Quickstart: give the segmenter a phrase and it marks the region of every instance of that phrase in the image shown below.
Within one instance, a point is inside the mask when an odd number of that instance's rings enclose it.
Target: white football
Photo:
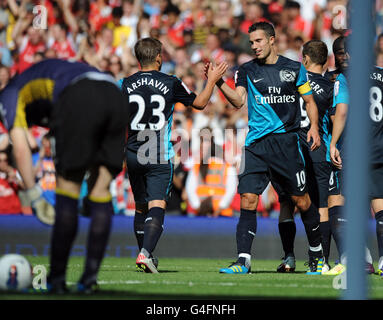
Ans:
[[[0,290],[15,291],[20,291],[26,289],[30,287],[32,283],[32,268],[30,264],[26,258],[21,255],[17,254],[6,254],[0,258]]]

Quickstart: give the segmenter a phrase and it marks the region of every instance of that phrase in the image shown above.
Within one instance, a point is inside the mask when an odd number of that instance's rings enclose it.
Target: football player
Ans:
[[[139,39],[134,48],[136,57],[140,66],[140,71],[119,81],[122,91],[128,102],[128,139],[126,149],[126,158],[129,178],[134,196],[136,207],[134,222],[134,229],[139,249],[136,265],[140,270],[150,273],[158,273],[156,260],[152,254],[162,234],[166,204],[169,198],[172,186],[173,174],[173,165],[172,160],[174,153],[170,139],[173,114],[175,103],[179,102],[187,106],[191,106],[200,110],[204,109],[210,98],[217,80],[221,78],[227,69],[227,63],[222,63],[214,68],[210,64],[208,73],[209,77],[204,89],[198,96],[189,90],[183,82],[176,77],[160,72],[162,63],[162,44],[159,40],[152,38]]]
[[[275,31],[273,26],[266,22],[258,22],[249,27],[249,35],[251,47],[255,55],[255,59],[241,65],[235,76],[236,89],[231,89],[221,78],[216,84],[228,100],[237,108],[241,108],[247,99],[249,123],[249,131],[246,138],[245,146],[242,156],[238,190],[241,196],[241,210],[236,232],[238,258],[236,262],[228,267],[220,269],[220,273],[229,273],[234,274],[249,273],[251,269],[251,247],[256,232],[257,222],[256,212],[259,196],[264,191],[270,180],[277,182],[286,193],[291,197],[293,202],[301,212],[309,243],[309,263],[308,274],[320,274],[323,261],[323,257],[319,224],[319,213],[317,208],[312,202],[306,190],[306,174],[304,160],[297,131],[300,125],[300,111],[299,98],[304,99],[311,126],[307,134],[307,140],[311,141],[310,150],[316,150],[320,145],[320,138],[318,130],[318,112],[307,77],[307,72],[303,65],[287,58],[277,55],[275,45]]]
[[[331,236],[328,213],[328,190],[329,181],[332,168],[330,158],[329,145],[330,141],[329,128],[329,111],[332,106],[333,94],[333,83],[328,79],[322,75],[327,61],[328,51],[326,44],[319,40],[312,40],[304,44],[302,53],[303,57],[303,63],[308,71],[308,77],[313,93],[314,99],[318,108],[318,121],[321,144],[319,148],[313,151],[310,150],[310,146],[307,140],[307,133],[310,127],[310,123],[307,113],[305,104],[301,102],[301,119],[299,133],[303,153],[306,164],[309,196],[319,209],[320,217],[320,228],[322,236],[322,242],[323,252],[325,260],[322,272],[329,270],[328,262]],[[279,230],[285,255],[282,262],[277,269],[278,272],[291,272],[295,270],[294,241],[296,230],[293,214],[295,209],[293,204],[290,204],[283,193],[278,196],[281,203],[281,207],[279,221]]]
[[[54,224],[51,240],[50,257],[50,273],[48,277],[48,287],[51,292],[62,293],[67,291],[65,279],[68,259],[78,228],[78,202],[81,183],[87,170],[90,172],[89,185],[89,209],[91,222],[88,234],[87,251],[84,271],[78,283],[78,290],[82,292],[91,292],[97,289],[97,275],[108,241],[113,213],[112,198],[109,192],[109,185],[112,180],[122,169],[126,124],[126,115],[127,107],[120,91],[113,78],[84,63],[74,63],[56,59],[48,59],[34,65],[13,79],[0,94],[0,101],[4,109],[4,121],[11,138],[17,167],[22,177],[35,214],[43,222],[50,225]],[[36,184],[32,164],[31,153],[27,138],[27,128],[33,125],[38,125],[50,128],[53,135],[52,145],[57,175],[56,199],[55,210],[42,196],[42,191]]]

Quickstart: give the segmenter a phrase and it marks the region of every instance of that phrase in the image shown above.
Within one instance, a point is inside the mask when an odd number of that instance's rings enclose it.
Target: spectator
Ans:
[[[96,46],[97,57],[99,61],[100,61],[104,58],[108,59],[111,55],[115,53],[116,48],[113,45],[114,37],[113,30],[105,26],[102,30],[100,35],[97,37]]]
[[[22,182],[15,169],[9,165],[9,159],[7,151],[0,151],[0,214],[19,214],[22,212],[21,208],[21,204],[19,199],[17,195],[18,190],[22,187]]]
[[[383,52],[379,53],[378,53],[376,57],[376,65],[379,67],[383,68]]]
[[[73,40],[72,38],[67,36],[68,28],[66,24],[56,24],[51,27],[51,34],[52,36],[51,41],[51,45],[48,47],[55,52],[55,57],[62,59],[68,59],[72,58],[76,56]]]
[[[0,122],[0,151],[5,151],[9,145],[9,136],[8,131],[5,127],[1,121]]]
[[[173,61],[175,62],[175,72],[174,72],[177,77],[182,78],[188,71],[191,67],[190,58],[185,47],[180,47],[175,50],[173,57]]]
[[[134,43],[137,41],[137,27],[139,19],[139,14],[140,8],[139,6],[141,1],[135,0],[137,1],[131,0],[122,0],[122,6],[123,14],[120,21],[121,25],[130,27],[132,31],[131,34],[131,42]]]
[[[40,29],[36,29],[27,22],[32,18],[28,15],[32,12],[28,12],[25,16],[21,14],[13,30],[13,38],[16,39],[16,43],[18,48],[18,61],[15,65],[15,70],[18,74],[22,72],[29,67],[34,63],[34,54],[37,52],[41,52],[45,51],[46,47],[45,34],[44,30]],[[23,35],[25,25],[27,29],[26,33],[23,37]]]
[[[7,44],[7,26],[9,25],[10,15],[8,8],[7,0],[0,0],[0,42],[3,46]]]
[[[0,65],[0,90],[1,90],[7,85],[10,80],[10,69],[3,65]]]
[[[112,55],[109,61],[109,70],[116,80],[118,80],[124,77],[124,75],[121,61],[120,57],[116,55]]]
[[[194,52],[194,53],[191,57],[191,61],[192,63],[196,63],[200,61],[206,62],[209,61],[213,61],[218,64],[219,63],[223,61],[224,55],[224,51],[221,47],[221,44],[217,34],[209,34],[206,39],[206,43],[204,47],[203,47],[199,50]]]
[[[233,215],[233,211],[230,207],[236,192],[237,178],[236,169],[224,161],[222,151],[216,146],[210,129],[200,131],[207,132],[209,137],[201,137],[200,148],[200,163],[195,163],[189,171],[186,182],[186,190],[188,202],[188,215],[210,216],[214,217],[223,216],[229,217]]]
[[[55,200],[56,178],[56,172],[54,162],[52,157],[50,137],[49,133],[42,137],[41,141],[41,145],[39,155],[39,160],[35,166],[36,170],[36,178],[40,187],[43,191],[43,196],[53,207],[55,204]]]
[[[219,28],[223,28],[225,29],[230,28],[232,21],[233,16],[232,11],[231,4],[230,0],[225,0],[221,1],[218,1],[216,14],[214,20],[214,25]]]
[[[277,28],[280,26],[282,21],[281,22],[282,17],[283,7],[280,3],[276,2],[272,2],[268,7],[268,11],[270,16],[270,22],[272,22],[276,27]]]
[[[302,17],[300,12],[301,6],[298,2],[294,1],[289,1],[285,3],[285,8],[288,21],[288,26],[291,31],[293,36],[300,36],[304,39],[304,43],[309,40],[312,39],[313,33],[313,26],[311,21],[306,20]]]
[[[89,21],[90,23],[91,31],[95,32],[101,30],[103,26],[104,25],[108,22],[112,20],[112,9],[110,5],[109,7],[108,0],[97,0],[95,1],[90,3]]]
[[[193,33],[195,43],[203,47],[209,34],[216,34],[218,31],[218,27],[214,25],[214,13],[211,7],[206,7],[203,11],[203,16],[201,15],[197,20],[197,17],[194,17],[194,21],[195,25]],[[194,12],[195,16],[199,14],[201,12]]]
[[[268,20],[263,17],[264,12],[261,5],[257,2],[255,1],[251,1],[253,2],[246,3],[244,10],[245,18],[244,16],[244,21],[240,24],[240,28],[241,32],[247,34],[248,32],[249,27],[254,23]]]
[[[163,32],[167,35],[168,40],[173,47],[177,48],[184,47],[185,43],[183,36],[183,32],[185,28],[185,25],[181,19],[180,21],[180,11],[178,7],[174,5],[170,5],[165,11],[166,16],[167,14],[166,28]]]
[[[123,11],[122,7],[116,7],[112,9],[112,21],[108,24],[109,28],[113,30],[113,42],[112,47],[116,48],[120,46],[125,42],[129,42],[127,43],[131,46],[135,45],[133,44],[135,43],[128,39],[130,39],[132,32],[132,28],[128,25],[123,25],[121,24],[121,20],[123,15]]]
[[[383,53],[383,33],[381,33],[377,38],[375,47],[375,51],[378,55],[378,53]]]

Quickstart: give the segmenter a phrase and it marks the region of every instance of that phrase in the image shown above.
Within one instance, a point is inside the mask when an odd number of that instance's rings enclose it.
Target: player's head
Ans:
[[[347,49],[346,42],[346,37],[342,36],[341,36],[334,40],[333,47],[332,47],[335,59],[335,62],[336,68],[343,72],[346,70],[349,65],[349,61],[350,57]]]
[[[255,55],[257,60],[266,60],[271,53],[273,49],[275,38],[275,30],[271,23],[265,22],[258,22],[250,26],[248,31],[249,35],[251,47]]]
[[[303,45],[302,55],[303,57],[303,63],[306,68],[314,64],[322,67],[326,64],[328,55],[328,49],[326,45],[323,41],[319,40],[310,40]]]
[[[162,44],[159,40],[152,38],[145,38],[139,40],[135,45],[134,49],[136,57],[141,67],[142,68],[150,66],[156,66],[160,71],[162,64]]]

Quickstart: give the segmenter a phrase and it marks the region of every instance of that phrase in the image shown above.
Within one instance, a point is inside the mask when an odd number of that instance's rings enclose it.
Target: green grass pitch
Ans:
[[[280,261],[276,260],[252,260],[252,274],[238,275],[219,274],[219,269],[228,266],[231,260],[183,258],[160,258],[159,267],[160,274],[147,274],[136,271],[134,258],[114,258],[110,257],[103,260],[98,279],[100,287],[100,292],[87,296],[72,293],[60,296],[41,293],[18,294],[0,293],[0,299],[111,299],[115,300],[124,299],[137,299],[142,300],[159,299],[163,300],[170,299],[176,300],[191,299],[326,299],[338,299],[341,295],[341,291],[333,288],[333,276],[324,276],[306,275],[304,261],[297,261],[297,271],[292,274],[279,274],[275,271]],[[71,257],[67,275],[67,282],[69,287],[74,287],[82,272],[84,260],[82,257]],[[369,298],[376,299],[383,299],[383,279],[376,275],[368,275],[369,288]],[[41,264],[48,268],[48,257],[27,257],[33,266]]]

